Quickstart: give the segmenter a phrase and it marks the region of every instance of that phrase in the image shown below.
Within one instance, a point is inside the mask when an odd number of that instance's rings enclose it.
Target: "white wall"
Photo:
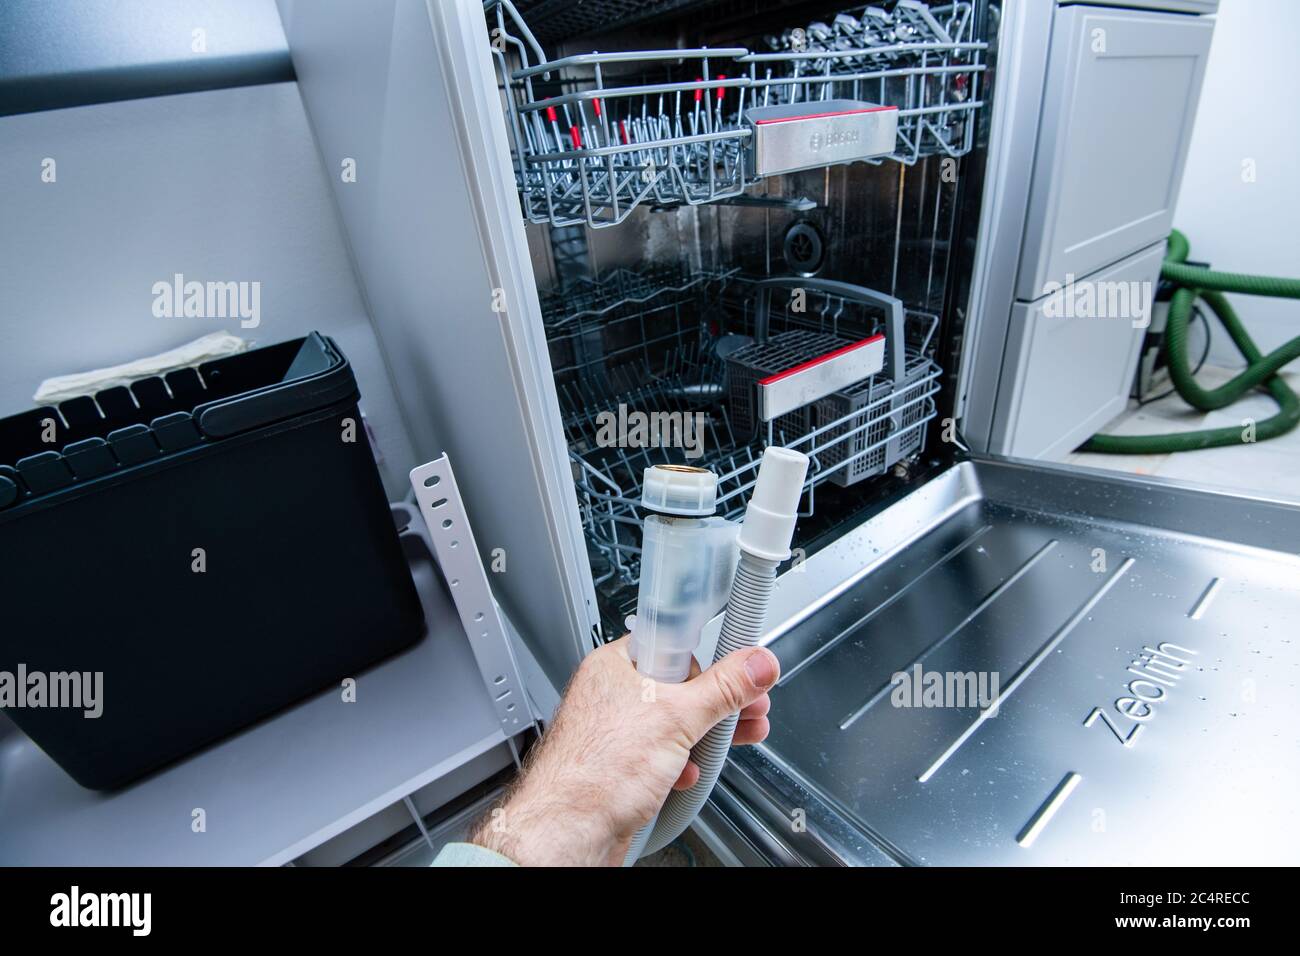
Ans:
[[[106,366],[165,350],[220,328],[267,345],[318,330],[335,338],[355,370],[367,416],[375,430],[390,496],[403,497],[414,455],[352,267],[337,212],[296,84],[282,83],[119,102],[0,118],[0,417],[28,409],[36,386],[47,377]],[[246,331],[235,320],[154,317],[152,285],[179,272],[197,281],[260,281],[261,325]],[[55,159],[56,182],[41,181],[42,160]]]
[[[1297,51],[1300,46],[1300,3],[1295,0],[1221,0],[1204,84],[1174,222],[1190,241],[1192,259],[1207,260],[1218,269],[1282,276],[1300,277],[1300,105],[1295,82]],[[1229,298],[1260,348],[1268,351],[1300,332],[1300,301],[1234,295]],[[1221,327],[1211,319],[1215,335],[1211,362],[1237,367],[1243,362]],[[1254,160],[1255,182],[1243,181],[1243,161]]]
[[[561,686],[590,644],[595,605],[578,508],[520,213],[480,0],[306,0],[282,3],[281,12],[299,84],[337,199],[372,320],[385,347],[414,445],[428,459],[444,451],[453,464],[484,566],[507,554],[509,571],[493,575],[492,590],[522,631],[554,686]],[[344,157],[356,159],[357,181],[344,184],[338,175]]]

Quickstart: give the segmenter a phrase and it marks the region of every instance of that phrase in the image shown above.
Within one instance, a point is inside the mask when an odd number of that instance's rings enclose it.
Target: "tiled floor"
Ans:
[[[1074,452],[1065,459],[1067,463],[1153,475],[1246,492],[1251,492],[1300,502],[1300,427],[1288,434],[1269,441],[1163,455],[1107,455]],[[1135,404],[1102,431],[1117,435],[1173,432],[1211,427],[1242,426],[1246,418],[1261,421],[1277,412],[1277,406],[1265,392],[1255,392],[1226,408],[1207,413],[1195,410],[1175,395],[1139,408]],[[1216,387],[1235,375],[1237,370],[1206,367],[1196,377],[1204,387]],[[1283,372],[1292,388],[1300,393],[1300,370]]]

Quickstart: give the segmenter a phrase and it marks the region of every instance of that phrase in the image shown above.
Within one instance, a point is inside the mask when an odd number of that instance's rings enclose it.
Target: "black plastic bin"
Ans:
[[[350,367],[330,338],[315,334],[149,379],[0,420],[0,671],[13,691],[21,668],[28,677],[21,707],[0,697],[7,715],[83,787],[115,789],[311,693],[330,686],[420,639],[424,620],[357,406],[359,393]],[[102,673],[102,715],[88,719],[81,708],[35,706],[37,683],[62,681],[60,701],[73,697],[67,679],[48,675]]]

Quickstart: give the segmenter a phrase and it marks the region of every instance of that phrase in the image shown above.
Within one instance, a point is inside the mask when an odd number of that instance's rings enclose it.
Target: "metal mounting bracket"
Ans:
[[[410,471],[410,479],[433,552],[444,574],[472,651],[504,732],[508,738],[534,723],[535,719],[531,711],[512,648],[489,584],[464,507],[449,460],[445,454]]]

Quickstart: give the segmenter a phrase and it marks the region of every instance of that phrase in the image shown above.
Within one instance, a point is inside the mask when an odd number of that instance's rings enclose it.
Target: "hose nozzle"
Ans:
[[[781,562],[790,556],[790,546],[809,460],[805,454],[788,448],[773,446],[766,449],[760,464],[758,475],[745,515],[739,538],[740,549],[758,557]]]

